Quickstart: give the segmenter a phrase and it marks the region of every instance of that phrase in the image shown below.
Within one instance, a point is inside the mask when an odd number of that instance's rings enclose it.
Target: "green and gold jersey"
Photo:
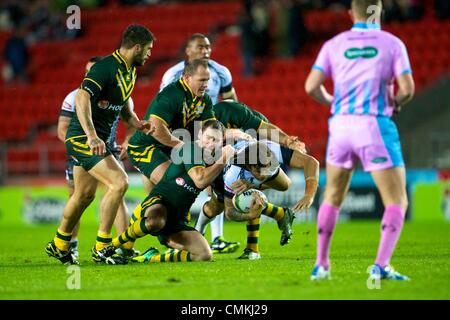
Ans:
[[[80,88],[88,92],[90,96],[93,123],[97,134],[99,138],[106,142],[111,134],[111,128],[121,111],[124,105],[129,98],[133,90],[136,79],[136,68],[133,66],[130,67],[120,54],[118,49],[110,55],[97,62],[93,65],[83,81]],[[66,138],[86,135],[79,121],[77,114],[75,113],[70,123],[67,133]]]
[[[150,196],[161,196],[173,206],[178,209],[180,213],[187,213],[199,194],[203,189],[198,188],[190,177],[188,173],[191,169],[198,167],[206,167],[202,154],[202,148],[195,142],[188,142],[183,145],[176,153],[173,158],[173,161],[168,168],[160,182],[152,189]]]
[[[216,119],[222,123],[226,128],[236,128],[240,129],[244,131],[251,129],[258,130],[262,122],[263,121],[269,123],[268,119],[262,114],[252,109],[246,105],[240,102],[232,101],[223,101],[214,105],[213,108]]]
[[[193,140],[194,126],[194,121],[204,121],[215,118],[214,115],[211,98],[206,94],[202,97],[195,96],[184,80],[181,79],[165,87],[161,92],[160,91],[152,101],[145,115],[144,119],[148,120],[150,116],[154,116],[162,120],[168,127],[172,131],[176,129],[183,128],[188,129]],[[146,135],[138,131],[133,136],[130,140],[130,144],[135,145],[147,145],[154,144],[163,147],[156,139],[151,136]]]

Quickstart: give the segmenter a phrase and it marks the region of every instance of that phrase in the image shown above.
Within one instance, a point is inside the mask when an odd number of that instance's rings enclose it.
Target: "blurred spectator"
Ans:
[[[18,29],[14,29],[13,35],[7,41],[5,45],[4,52],[4,56],[6,64],[4,68],[3,73],[5,83],[9,84],[15,80],[19,80],[22,84],[28,82],[27,69],[29,62],[29,55],[26,43],[24,37],[26,33],[26,29],[23,26]]]
[[[243,69],[243,75],[246,77],[252,76],[254,73],[254,69],[253,62],[254,64],[255,46],[255,40],[253,26],[253,19],[251,15],[250,11],[245,8],[239,17],[238,22],[241,31],[240,44],[241,53],[242,55],[244,68]]]
[[[436,13],[436,16],[440,19],[448,19],[450,16],[450,1],[448,0],[434,0],[434,5]]]
[[[423,16],[424,12],[424,8],[422,0],[383,0],[384,10],[384,18],[386,22],[395,21],[399,21],[418,20]]]

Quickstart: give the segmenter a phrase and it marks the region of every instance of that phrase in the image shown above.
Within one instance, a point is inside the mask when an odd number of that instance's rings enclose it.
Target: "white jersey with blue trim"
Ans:
[[[219,103],[219,96],[221,93],[230,91],[232,88],[232,77],[230,72],[228,68],[214,61],[209,59],[208,64],[210,72],[210,78],[208,84],[207,93],[211,97],[213,104]],[[186,62],[182,61],[168,69],[163,76],[160,87],[160,91],[168,85],[173,82],[179,80],[182,76]]]
[[[76,111],[75,106],[76,95],[79,89],[75,89],[66,96],[63,102],[61,107],[61,111],[60,115],[68,117],[72,117]],[[116,147],[116,141],[117,130],[118,124],[120,120],[120,114],[114,122],[111,129],[111,133],[109,138],[107,142],[112,148]],[[134,103],[131,97],[129,99],[130,110],[133,111],[134,109]]]
[[[224,168],[223,178],[224,182],[224,188],[227,193],[236,194],[231,187],[233,183],[239,180],[244,180],[258,187],[264,182],[258,180],[253,176],[251,172],[237,165],[232,164],[228,165]],[[280,164],[284,163],[281,150],[281,146],[277,143],[267,140],[261,140],[258,142],[266,144],[269,148],[275,155]],[[243,140],[235,144],[234,147],[236,149],[237,153],[241,150],[248,146],[251,142]]]

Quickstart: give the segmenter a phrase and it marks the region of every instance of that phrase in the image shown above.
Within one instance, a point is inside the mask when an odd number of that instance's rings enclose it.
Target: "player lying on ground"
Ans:
[[[224,134],[225,128],[218,120],[209,120],[203,123],[202,128],[199,132],[199,140],[185,143],[178,149],[161,181],[155,186],[145,200],[135,210],[133,214],[133,222],[123,234],[113,240],[113,245],[117,248],[121,247],[125,250],[133,247],[135,240],[149,234],[158,237],[161,244],[173,249],[170,253],[160,254],[158,250],[154,248],[149,249],[142,255],[131,260],[141,262],[207,261],[212,259],[212,253],[207,241],[200,233],[187,224],[187,216],[190,208],[200,192],[213,182],[216,177],[221,174],[227,162],[234,154],[234,148],[230,145],[223,147]]]
[[[260,215],[263,214],[276,220],[279,228],[282,232],[280,242],[281,246],[287,244],[292,234],[291,226],[294,218],[294,212],[309,208],[313,201],[318,186],[319,162],[311,156],[295,150],[281,149],[279,144],[269,141],[250,142],[242,141],[235,145],[237,155],[234,160],[233,164],[228,165],[224,170],[222,181],[216,180],[213,186],[213,197],[204,204],[203,211],[213,214],[209,217],[205,216],[197,222],[196,229],[202,233],[209,220],[214,219],[214,215],[224,211],[227,218],[236,221],[247,221],[247,246],[240,259],[260,259],[258,241],[259,235]],[[236,210],[232,202],[233,196],[251,189],[272,189],[285,192],[290,187],[291,181],[280,167],[279,163],[288,164],[292,168],[300,168],[304,169],[306,184],[304,195],[292,208],[285,208],[276,206],[271,203],[267,203],[262,206],[257,204],[262,202],[260,198],[255,192],[254,205],[249,213],[244,214]]]

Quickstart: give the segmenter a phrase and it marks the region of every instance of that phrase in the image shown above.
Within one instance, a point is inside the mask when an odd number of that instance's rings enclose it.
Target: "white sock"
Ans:
[[[214,220],[214,218],[210,218],[205,215],[203,209],[203,205],[202,207],[198,217],[195,227],[195,229],[201,233],[203,235],[205,234],[207,225],[213,220]]]
[[[223,211],[222,213],[217,216],[216,216],[215,220],[211,222],[211,238],[213,242],[215,238],[224,236],[223,235],[223,226],[224,216]]]

